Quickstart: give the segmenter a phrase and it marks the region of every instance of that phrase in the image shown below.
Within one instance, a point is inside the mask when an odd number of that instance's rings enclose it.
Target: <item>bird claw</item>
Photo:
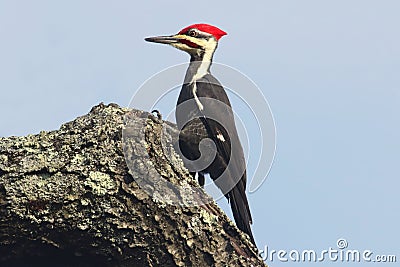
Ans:
[[[158,110],[154,110],[150,112],[153,113],[151,114],[156,113],[157,118],[161,120],[162,120],[162,115]]]
[[[149,115],[149,119],[150,117],[153,121],[161,124],[162,122],[162,114],[157,110],[153,110],[152,112],[151,110],[151,114],[152,116]]]

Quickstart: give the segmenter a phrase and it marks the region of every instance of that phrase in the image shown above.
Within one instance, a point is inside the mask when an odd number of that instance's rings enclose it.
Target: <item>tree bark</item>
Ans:
[[[177,130],[173,124],[161,120],[146,112],[121,108],[114,104],[107,105],[101,104],[92,108],[90,113],[65,124],[58,130],[20,137],[0,138],[0,266],[266,266],[248,237],[241,232],[194,181],[173,149],[164,149],[173,147]],[[195,189],[191,199],[183,199],[181,191],[166,187],[158,188],[157,176],[162,177],[162,181],[183,188],[189,186]],[[159,200],[167,194],[174,195],[181,202],[197,201],[201,205],[173,205]],[[143,188],[140,179],[147,179],[149,185]],[[137,148],[145,146],[147,154]],[[128,162],[125,155],[130,155]]]

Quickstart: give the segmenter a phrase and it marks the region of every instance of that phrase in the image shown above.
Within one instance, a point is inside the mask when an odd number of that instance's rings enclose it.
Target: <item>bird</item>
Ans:
[[[249,236],[252,243],[255,244],[254,237],[251,230],[252,218],[246,192],[246,164],[243,150],[236,127],[232,106],[225,90],[221,84],[210,72],[214,53],[217,49],[219,40],[228,33],[215,26],[203,23],[186,26],[176,34],[165,36],[147,37],[145,41],[169,45],[190,54],[190,61],[177,102],[175,113],[177,125],[180,131],[179,136],[179,149],[184,158],[184,162],[189,168],[191,175],[197,176],[199,184],[204,187],[205,180],[204,175],[208,174],[227,199],[230,204],[233,216],[237,227]]]

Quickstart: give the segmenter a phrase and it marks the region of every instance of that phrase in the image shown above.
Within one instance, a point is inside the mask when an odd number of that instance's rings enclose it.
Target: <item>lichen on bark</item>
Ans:
[[[59,130],[20,137],[0,138],[0,265],[23,266],[138,266],[265,266],[256,249],[247,238],[208,197],[192,178],[173,149],[173,133],[177,131],[173,124],[154,119],[150,113],[122,108],[114,104],[107,105],[101,104],[94,107],[88,114],[62,125]],[[140,179],[150,179],[155,175],[180,188],[197,188],[192,197],[179,200],[187,203],[204,199],[204,205],[173,205],[160,200],[165,196],[165,192],[157,192],[156,183],[151,190],[155,194],[149,194],[149,189],[140,187]],[[129,116],[131,131],[126,132],[131,139],[121,138]],[[129,169],[123,152],[129,156],[129,162],[135,165]],[[138,147],[146,146],[146,154]],[[186,195],[178,191],[177,197]],[[166,138],[161,138],[161,132]],[[144,137],[139,132],[145,133]]]

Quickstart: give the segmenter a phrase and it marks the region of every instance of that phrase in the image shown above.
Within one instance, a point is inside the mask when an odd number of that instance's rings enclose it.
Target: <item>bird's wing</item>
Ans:
[[[200,101],[204,98],[203,104],[204,108],[202,112],[204,114],[203,123],[207,129],[208,135],[214,142],[217,148],[217,164],[220,168],[213,166],[214,170],[210,170],[210,175],[215,181],[217,186],[223,191],[230,202],[233,214],[238,227],[249,235],[254,242],[250,226],[252,220],[245,190],[246,188],[246,165],[243,151],[236,128],[233,112],[228,98],[224,89],[216,79],[212,75],[207,75],[197,81],[197,90]],[[223,103],[223,105],[217,101],[207,101],[206,98],[217,99]],[[224,175],[220,175],[224,172]]]

